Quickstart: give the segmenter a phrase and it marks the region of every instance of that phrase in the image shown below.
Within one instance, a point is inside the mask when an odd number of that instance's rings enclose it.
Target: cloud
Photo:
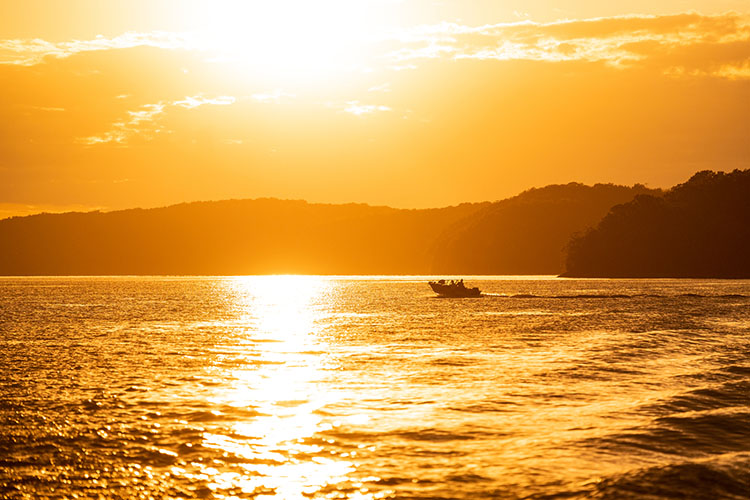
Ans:
[[[750,79],[750,61],[746,61],[741,64],[735,65],[730,64],[721,66],[715,73],[715,74],[731,80],[741,80]]]
[[[682,48],[704,44],[726,45],[739,42],[750,44],[750,18],[734,13],[710,16],[693,13],[658,16],[624,16],[538,23],[525,19],[518,22],[470,26],[449,22],[426,25],[401,30],[374,42],[378,60],[390,61],[386,67],[391,69],[409,67],[411,62],[428,59],[525,60],[555,62],[574,61],[601,62],[620,68],[631,67],[654,58],[661,58]],[[119,36],[58,42],[35,39],[0,40],[0,64],[31,66],[52,58],[65,58],[78,53],[141,47],[209,53],[214,49],[205,40],[186,33],[158,32],[145,33],[129,32]],[[732,71],[724,67],[743,67],[742,60],[723,64],[710,71],[667,64],[663,69],[666,74],[700,75],[722,77],[744,75],[744,70]],[[222,59],[216,53],[205,59],[214,63]],[[746,51],[744,60],[750,57]]]
[[[77,40],[65,42],[52,42],[41,39],[22,39],[0,40],[0,64],[9,64],[29,66],[41,63],[48,57],[63,58],[79,53],[97,51],[141,47],[152,47],[164,49],[191,49],[196,47],[189,37],[178,33],[160,32],[143,33],[129,32],[122,35],[110,38],[99,36],[91,40]]]
[[[543,24],[527,21],[471,27],[454,23],[442,23],[430,26],[421,26],[401,35],[399,41],[404,45],[390,52],[390,57],[399,63],[421,59],[447,58],[508,61],[515,60],[558,62],[570,61],[603,62],[612,66],[624,68],[655,60],[662,61],[664,73],[740,78],[745,76],[744,64],[750,57],[750,24],[747,19],[735,14],[708,16],[692,13],[670,16],[631,16],[565,21]],[[735,60],[718,66],[712,71],[671,64],[667,60],[671,56],[677,57],[684,48],[699,50],[707,44],[714,46],[716,55],[724,48],[741,45]],[[705,58],[695,62],[712,65],[711,59]]]
[[[0,198],[9,203],[81,204],[114,207],[164,203],[189,199],[275,195],[326,200],[435,205],[444,203],[505,197],[533,185],[567,181],[672,184],[700,169],[748,168],[747,118],[750,88],[750,42],[747,20],[738,15],[710,16],[689,15],[626,17],[540,24],[527,21],[504,25],[470,26],[447,23],[418,27],[372,43],[371,73],[338,74],[323,85],[297,85],[235,66],[212,62],[200,48],[185,50],[190,41],[166,35],[143,35],[52,44],[42,41],[0,42],[0,59],[14,63],[0,64]]]
[[[65,112],[66,110],[65,108],[59,107],[36,106],[35,106],[32,106],[32,108],[37,110],[49,112]]]
[[[89,146],[112,143],[124,146],[133,136],[140,136],[148,139],[152,138],[157,134],[165,132],[163,127],[156,123],[159,116],[165,113],[166,108],[178,108],[193,109],[205,105],[227,106],[236,102],[236,98],[232,96],[219,96],[210,98],[200,95],[195,96],[187,96],[183,99],[144,105],[133,111],[127,111],[127,116],[125,120],[114,122],[110,130],[102,134],[79,138],[77,142]]]
[[[164,112],[165,104],[161,103],[143,105],[137,110],[127,112],[127,119],[112,124],[112,129],[100,135],[95,135],[78,139],[79,143],[89,146],[111,143],[124,145],[131,136],[138,134],[142,134],[146,132],[144,124],[150,124],[149,133],[159,133],[163,129],[153,126],[154,118]]]
[[[354,100],[352,101],[348,101],[343,108],[343,111],[350,113],[354,115],[359,116],[376,112],[390,111],[392,109],[389,107],[384,105],[368,104],[363,104],[358,101]]]
[[[275,102],[275,103],[280,102],[282,98],[292,98],[296,96],[291,93],[286,92],[281,89],[275,89],[268,92],[263,92],[255,93],[250,96],[255,101],[264,103]]]
[[[184,100],[173,101],[171,105],[184,107],[190,109],[192,109],[206,104],[213,105],[228,105],[233,104],[236,100],[236,98],[232,96],[219,96],[212,98],[207,98],[203,96],[187,96]]]

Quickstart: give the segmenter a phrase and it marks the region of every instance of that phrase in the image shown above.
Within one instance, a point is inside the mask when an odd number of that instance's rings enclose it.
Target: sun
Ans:
[[[195,13],[200,17],[198,36],[200,45],[214,55],[215,59],[230,64],[235,68],[257,77],[288,82],[307,82],[330,78],[339,73],[367,71],[369,52],[368,48],[387,27],[380,6],[393,0],[290,0],[256,1],[226,0],[207,3]]]

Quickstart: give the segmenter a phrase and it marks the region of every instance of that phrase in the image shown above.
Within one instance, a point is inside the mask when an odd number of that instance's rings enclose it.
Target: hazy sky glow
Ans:
[[[406,207],[442,206],[459,202],[500,199],[529,187],[568,181],[673,184],[701,169],[727,170],[750,167],[750,17],[745,0],[592,2],[588,1],[445,1],[347,0],[250,2],[216,1],[43,2],[3,2],[0,18],[0,216],[56,210],[153,206],[200,199],[275,197],[327,202],[355,201]]]

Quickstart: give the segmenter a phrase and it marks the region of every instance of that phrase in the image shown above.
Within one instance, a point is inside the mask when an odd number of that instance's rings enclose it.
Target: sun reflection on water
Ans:
[[[327,421],[323,407],[336,401],[336,396],[322,383],[332,365],[326,343],[319,336],[320,308],[325,306],[325,297],[329,283],[323,279],[299,276],[236,277],[230,286],[241,316],[233,341],[236,363],[222,362],[218,377],[224,382],[217,386],[210,400],[217,408],[237,408],[239,416],[221,427],[204,433],[202,445],[218,452],[235,463],[230,471],[207,464],[200,475],[215,496],[228,498],[242,493],[257,498],[307,498],[326,495],[324,491],[338,490],[337,485],[353,481],[347,476],[356,469],[353,463],[325,446],[330,443],[316,434],[332,429],[338,423]],[[381,496],[368,493],[348,486],[348,498],[375,498]]]

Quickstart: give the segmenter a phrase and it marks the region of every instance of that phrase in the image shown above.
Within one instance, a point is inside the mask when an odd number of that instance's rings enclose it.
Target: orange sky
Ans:
[[[424,207],[503,198],[533,186],[572,181],[636,183],[667,187],[702,169],[750,168],[750,11],[745,0],[590,2],[515,1],[279,0],[274,2],[133,0],[122,2],[32,0],[0,3],[0,216],[48,211],[154,206],[201,199],[276,197],[325,202],[363,202],[403,207]]]

